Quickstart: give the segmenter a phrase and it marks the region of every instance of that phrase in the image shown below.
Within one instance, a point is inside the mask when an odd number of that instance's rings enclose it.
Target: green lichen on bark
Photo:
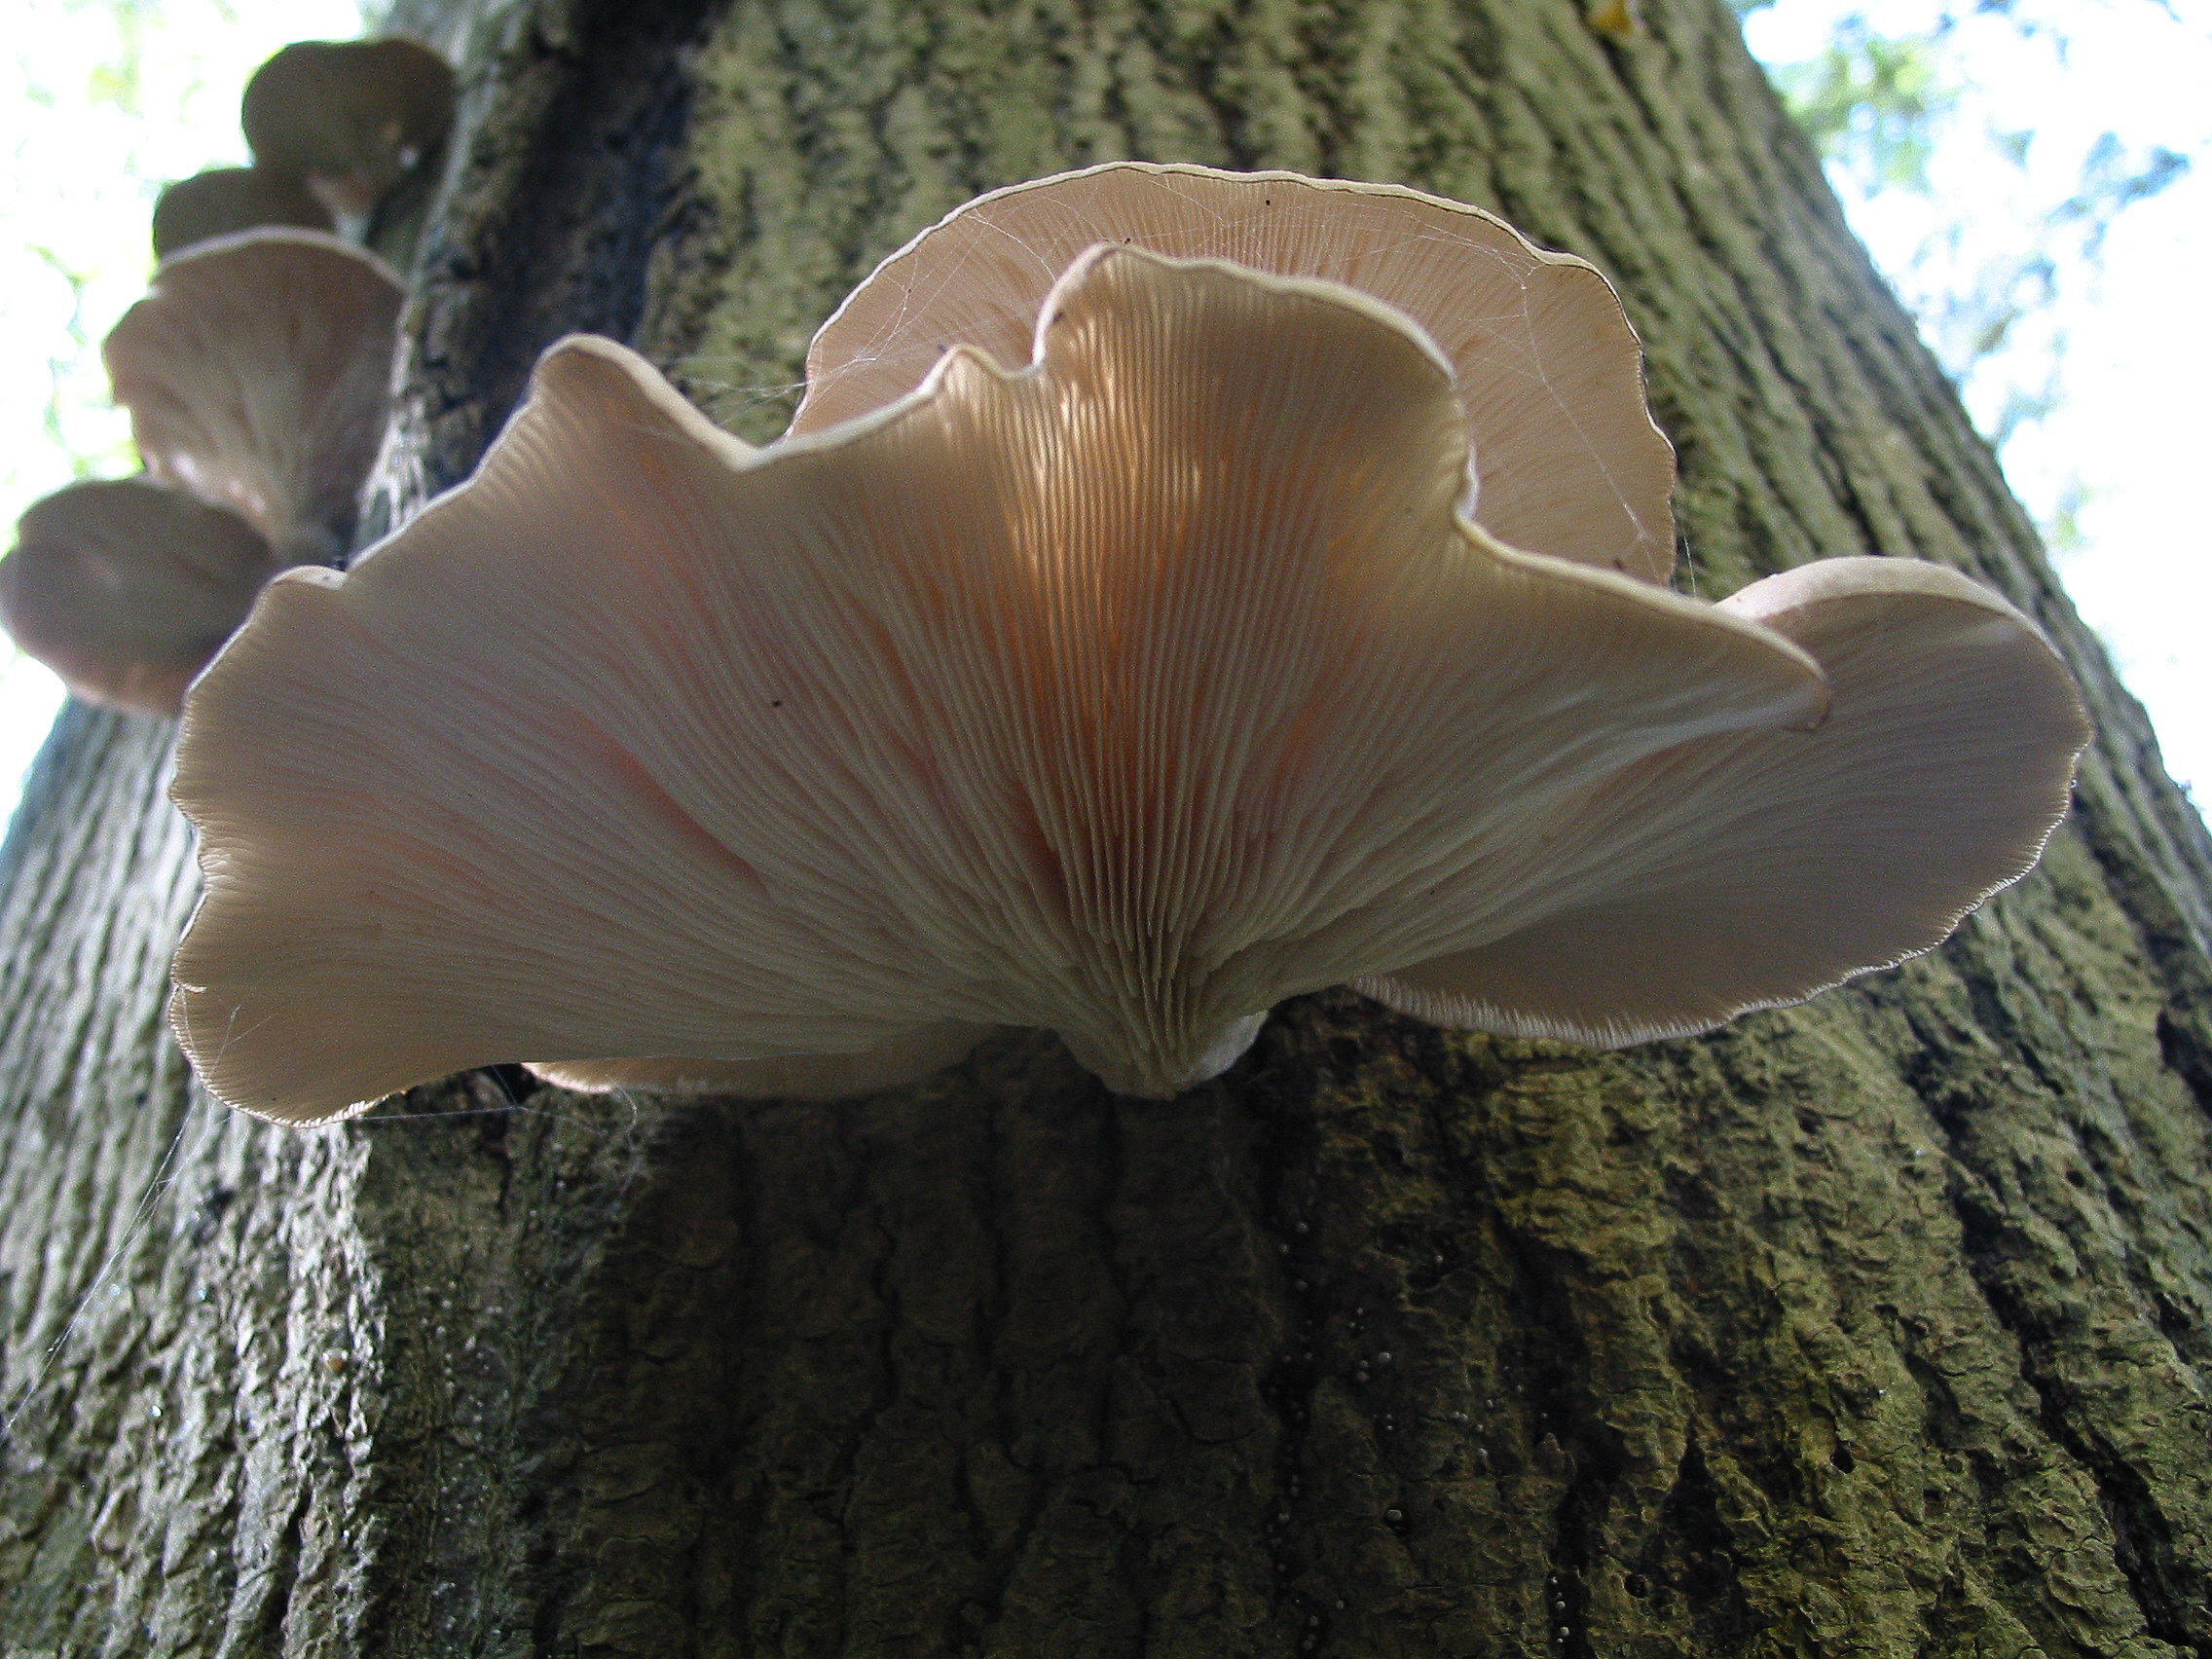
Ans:
[[[1875,551],[1963,565],[2042,617],[2080,670],[2101,726],[2073,819],[2038,871],[1933,956],[1705,1040],[1610,1054],[1431,1031],[1341,991],[1286,1007],[1230,1077],[1166,1106],[1109,1098],[1044,1035],[1009,1034],[923,1087],[838,1106],[590,1101],[486,1074],[418,1090],[355,1126],[286,1135],[197,1099],[159,1023],[162,964],[192,895],[184,830],[160,798],[165,733],[78,711],[55,738],[6,858],[0,1258],[11,1435],[0,1457],[0,1640],[78,1655],[1238,1655],[2205,1659],[2212,1654],[2212,1229],[2207,844],[1943,383],[1865,263],[1718,4],[1653,5],[1626,43],[1593,33],[1576,4],[1368,3],[409,3],[397,18],[466,54],[465,124],[414,252],[419,298],[387,513],[465,473],[553,337],[585,326],[632,338],[749,438],[781,427],[809,332],[870,263],[977,190],[1117,155],[1297,167],[1407,182],[1483,203],[1611,274],[1648,346],[1653,405],[1681,453],[1685,581],[1710,596],[1807,557]]]

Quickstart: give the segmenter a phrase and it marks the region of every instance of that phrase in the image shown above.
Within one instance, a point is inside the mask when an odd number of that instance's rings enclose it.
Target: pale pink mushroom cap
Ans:
[[[237,515],[140,479],[74,484],[33,504],[18,521],[17,546],[0,565],[0,619],[23,651],[54,669],[76,695],[89,702],[141,715],[171,719],[178,711],[185,688],[244,617],[256,593],[278,567],[266,543]]]
[[[1021,361],[1044,295],[1091,244],[1133,245],[1175,257],[1219,259],[1270,274],[1339,281],[1401,312],[1423,330],[1452,366],[1471,434],[1477,489],[1471,517],[1507,544],[1666,583],[1674,564],[1673,450],[1645,409],[1641,346],[1612,288],[1584,260],[1537,248],[1507,223],[1481,209],[1396,186],[1312,179],[1286,172],[1232,173],[1196,166],[1119,162],[1006,188],[965,204],[884,261],[819,332],[808,354],[806,391],[791,430],[811,432],[884,404],[917,387],[943,350],[966,343],[1004,362]]]
[[[1829,696],[1813,657],[1749,601],[1724,609],[1584,565],[1509,550],[1460,519],[1466,425],[1449,366],[1398,312],[1340,286],[1116,249],[1081,259],[1046,300],[1032,367],[1008,372],[972,349],[949,351],[919,391],[867,418],[756,452],[709,426],[634,352],[589,338],[557,345],[482,469],[353,568],[283,575],[190,696],[174,793],[201,830],[206,896],[175,962],[174,1025],[210,1088],[243,1109],[300,1124],[346,1116],[387,1092],[470,1065],[542,1055],[576,1082],[718,1086],[717,1063],[791,1062],[811,1090],[823,1056],[851,1056],[870,1088],[965,1045],[946,1025],[1049,1026],[1113,1088],[1165,1097],[1226,1068],[1281,997],[1397,969],[1421,985],[1473,953],[1608,902],[1624,916],[1654,872],[1707,903],[1705,955],[1635,987],[1621,1017],[1532,973],[1486,1002],[1456,979],[1419,993],[1607,1042],[1701,1023],[1924,946],[1926,928],[2015,872],[2061,810],[2079,721],[2055,660],[2016,613],[1936,572],[1937,608],[1979,659],[2028,684],[1968,685],[1922,647],[1924,590],[1903,584],[1915,648],[1842,682],[1879,706],[1920,710],[1816,730]],[[1843,909],[1788,915],[1806,938],[1768,975],[1765,873],[1732,886],[1750,828],[1714,837],[1642,779],[1676,764],[1693,784],[1736,767],[1718,823],[1755,827],[1766,788],[1800,864],[1892,817],[1798,809],[1926,781],[1909,845],[1942,848],[1953,876],[1869,882]],[[1859,562],[1782,608],[1805,636],[1861,643],[1895,584],[1882,561]],[[1951,751],[1957,699],[1976,712],[2014,704],[2040,733]]]
[[[161,265],[148,295],[125,313],[102,347],[116,400],[129,409],[140,456],[155,478],[238,512],[289,563],[332,563],[342,553],[388,420],[402,284],[384,262],[331,235],[308,230],[271,227],[203,242]]]

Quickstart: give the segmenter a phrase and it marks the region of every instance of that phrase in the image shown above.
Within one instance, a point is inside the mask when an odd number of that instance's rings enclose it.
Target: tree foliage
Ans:
[[[1920,321],[1931,346],[1960,386],[1981,428],[2001,450],[2024,424],[2049,416],[2064,396],[2063,367],[2068,342],[2062,310],[2095,283],[2109,232],[2125,209],[2165,190],[2190,168],[2190,157],[2164,143],[2131,144],[2107,129],[2075,160],[2071,186],[2051,195],[2048,168],[2030,169],[2043,135],[2036,128],[2007,127],[1992,119],[1968,30],[1997,21],[2063,62],[2087,8],[2030,7],[2013,0],[1986,0],[1967,8],[1945,3],[1889,9],[1880,18],[1856,8],[1834,16],[1822,48],[1809,58],[1767,64],[1770,77],[1798,124],[1816,143],[1846,204],[1860,212],[1887,194],[1936,195],[1931,164],[1940,146],[1979,147],[2013,171],[2023,189],[2009,200],[1937,202],[1916,245],[1885,271]],[[1740,18],[1770,10],[1777,0],[1734,0]]]

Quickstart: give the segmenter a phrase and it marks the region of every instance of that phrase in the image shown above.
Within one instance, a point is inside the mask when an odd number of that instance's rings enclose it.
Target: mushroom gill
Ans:
[[[1674,566],[1673,450],[1645,409],[1641,345],[1608,282],[1585,260],[1538,248],[1510,225],[1482,209],[1398,186],[1310,178],[1288,172],[1234,173],[1197,166],[1117,162],[1005,188],[963,205],[882,262],[815,336],[807,360],[807,388],[791,429],[812,432],[911,391],[947,346],[965,343],[1008,363],[1022,361],[1043,296],[1088,246],[1129,245],[1175,257],[1225,260],[1259,272],[1337,281],[1382,302],[1419,326],[1452,366],[1472,447],[1469,515],[1500,541],[1665,584]]]
[[[388,419],[402,282],[382,261],[332,235],[304,229],[262,228],[199,243],[160,265],[148,294],[125,313],[102,346],[117,403],[129,408],[136,445],[151,477],[239,513],[268,541],[282,564],[332,563],[343,552]]]
[[[538,1055],[571,1083],[857,1089],[934,1070],[985,1025],[1049,1026],[1114,1089],[1165,1097],[1230,1066],[1279,999],[1347,980],[1434,1018],[1615,1043],[1707,1026],[1931,945],[1963,908],[2023,871],[2060,813],[2083,725],[2063,668],[2024,617],[1950,572],[1858,559],[1772,579],[1715,607],[1587,564],[1510,549],[1462,517],[1469,424],[1451,362],[1402,312],[1343,285],[1107,246],[1079,257],[1045,297],[1028,367],[955,346],[912,392],[855,419],[756,451],[712,427],[634,352],[588,337],[556,345],[481,470],[343,573],[307,568],[281,576],[190,695],[174,795],[201,830],[206,895],[175,961],[174,1025],[210,1088],[240,1108],[290,1123],[324,1123],[456,1068]],[[1593,936],[1631,967],[1574,978]],[[1901,880],[1870,832],[1931,857]],[[1662,960],[1690,924],[1699,949]]]

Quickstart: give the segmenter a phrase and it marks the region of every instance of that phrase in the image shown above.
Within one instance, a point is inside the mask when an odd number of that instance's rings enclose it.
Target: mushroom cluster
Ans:
[[[256,166],[206,171],[165,190],[153,217],[158,268],[149,294],[123,317],[102,348],[117,402],[129,410],[145,473],[135,480],[73,485],[37,503],[19,520],[17,548],[0,565],[0,621],[25,651],[56,670],[75,695],[130,713],[173,718],[187,683],[241,620],[267,578],[291,565],[333,563],[344,554],[387,419],[402,282],[381,260],[332,232],[334,210],[359,218],[399,173],[440,140],[452,107],[452,72],[434,53],[412,42],[392,40],[288,47],[254,76],[243,104]]]
[[[1875,556],[1814,563],[1710,605],[1669,590],[1671,454],[1644,412],[1637,342],[1604,280],[1478,210],[1396,188],[1128,163],[1045,180],[974,202],[887,260],[820,332],[792,433],[756,450],[715,428],[635,352],[593,337],[556,344],[481,469],[343,572],[285,573],[189,694],[174,796],[201,830],[205,895],[174,964],[173,1024],[208,1087],[243,1110],[297,1124],[349,1117],[390,1091],[468,1066],[527,1058],[567,1086],[835,1096],[925,1076],[997,1025],[1046,1026],[1114,1090],[1166,1098],[1232,1066],[1277,1001],[1341,982],[1435,1023],[1614,1046],[1701,1031],[1932,947],[1979,901],[2026,871],[2062,813],[2086,723],[2066,669],[2028,617],[1952,570]]]

